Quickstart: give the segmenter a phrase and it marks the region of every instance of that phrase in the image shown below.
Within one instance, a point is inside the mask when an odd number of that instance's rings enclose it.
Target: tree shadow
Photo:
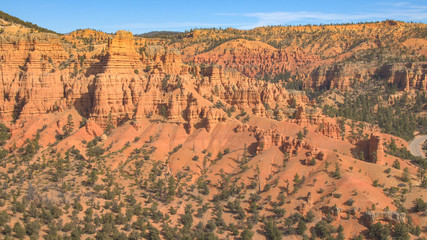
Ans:
[[[354,159],[355,158],[364,161],[368,161],[369,158],[368,153],[368,141],[366,140],[361,140],[355,144],[355,148],[350,149],[351,153]]]
[[[256,152],[258,145],[258,143],[256,142],[251,143],[247,148],[248,152],[249,153],[253,156],[257,155],[256,154]]]

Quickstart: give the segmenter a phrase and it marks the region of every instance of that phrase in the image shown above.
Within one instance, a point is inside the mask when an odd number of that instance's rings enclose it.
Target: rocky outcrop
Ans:
[[[293,102],[297,102],[303,104],[307,104],[309,101],[306,95],[300,94],[294,94],[289,92],[280,85],[255,80],[247,77],[234,70],[225,69],[219,66],[211,66],[201,69],[201,75],[203,75],[201,82],[197,84],[198,94],[208,96],[215,95],[229,104],[238,106],[239,108],[250,109],[254,109],[254,113],[261,116],[265,116],[265,110],[263,105],[275,106],[277,104],[284,106],[288,106]]]
[[[312,148],[310,152],[308,152],[307,156],[310,157],[314,158],[318,160],[323,161],[325,158],[326,160],[326,153],[320,150],[316,147]],[[306,159],[309,161],[312,159]],[[309,165],[308,163],[307,165]],[[311,162],[310,163],[311,165]]]
[[[257,41],[253,41],[242,39],[238,39],[227,42],[206,53],[199,54],[188,59],[196,63],[213,64],[220,65],[224,67],[237,69],[245,75],[249,77],[264,76],[264,73],[268,73],[272,76],[307,65],[318,60],[318,56],[308,55],[300,48],[296,48],[291,50],[281,49],[277,49],[265,43]]]
[[[103,72],[109,74],[113,73],[128,74],[132,74],[135,70],[142,69],[141,55],[136,52],[134,38],[132,32],[122,31],[118,31],[115,36],[109,39],[108,44],[107,50],[107,54],[105,58],[105,62],[103,65]]]
[[[379,134],[372,133],[368,141],[368,160],[371,162],[379,164],[383,164],[384,162],[384,153],[383,140]]]
[[[406,214],[404,213],[392,211],[386,211],[382,212],[366,212],[364,216],[365,221],[368,226],[373,224],[380,220],[384,221],[388,221],[393,223],[406,222]]]
[[[56,71],[59,66],[66,68],[66,64],[71,65],[72,59],[64,49],[57,35],[42,33],[33,33],[35,34],[13,35],[2,35],[0,38],[0,69],[1,73],[0,80],[0,118],[4,121],[10,121],[17,118],[29,118],[65,107],[63,84],[61,80],[62,74]]]
[[[159,46],[147,47],[142,58],[142,66],[150,66],[148,73],[141,74],[135,71],[135,66],[139,65],[135,52],[124,49],[133,48],[133,42],[128,39],[132,36],[127,33],[120,33],[117,40],[110,40],[107,56],[104,61],[105,71],[97,74],[94,80],[93,107],[90,115],[101,125],[111,117],[114,123],[119,123],[133,118],[140,119],[149,116],[157,115],[168,121],[186,124],[189,132],[195,124],[202,121],[210,132],[218,122],[223,122],[226,118],[224,111],[209,110],[203,109],[207,103],[201,105],[194,94],[207,98],[214,95],[226,104],[233,105],[241,109],[250,109],[255,115],[266,116],[264,104],[277,105],[287,105],[291,102],[308,103],[308,98],[304,95],[290,94],[278,84],[271,84],[250,79],[235,71],[229,70],[216,66],[212,66],[204,68],[194,68],[193,71],[198,71],[196,77],[187,73],[188,66],[183,65],[176,52],[166,50]],[[114,70],[121,66],[122,70],[118,71]],[[195,88],[197,93],[190,90]]]
[[[189,71],[189,66],[183,64],[179,51],[172,49],[165,49],[164,47],[156,45],[146,46],[142,53],[143,57],[144,70],[153,73],[161,73],[172,74],[176,75],[186,73]]]
[[[410,24],[399,22],[393,24],[383,23],[334,26],[277,27],[264,27],[246,31],[242,30],[195,30],[185,34],[181,44],[173,42],[173,46],[183,51],[186,60],[201,64],[215,64],[225,67],[237,69],[247,76],[272,81],[283,80],[287,82],[294,80],[302,80],[306,88],[321,88],[347,90],[353,82],[364,81],[381,75],[389,75],[385,79],[399,84],[402,90],[415,89],[425,89],[425,61],[427,54],[427,48],[424,38],[418,34],[419,29],[424,29],[426,24]],[[388,63],[381,68],[384,62]]]
[[[142,68],[141,56],[135,51],[133,34],[125,31],[118,31],[114,37],[109,40],[108,45],[107,54],[102,63],[102,72],[97,74],[94,81],[93,104],[93,108],[91,112],[91,117],[95,118],[97,122],[101,125],[106,122],[110,117],[113,122],[120,122],[126,120],[131,119],[135,109],[134,98],[132,98],[131,82],[142,81],[140,77],[135,74],[135,70]]]
[[[298,139],[283,135],[276,129],[270,129],[266,130],[256,127],[258,126],[252,126],[247,124],[243,124],[236,127],[235,132],[241,132],[248,131],[254,133],[254,134],[258,141],[257,148],[257,153],[260,153],[272,147],[273,146],[277,146],[282,151],[290,156],[295,154],[301,149],[311,150],[314,148],[310,144],[302,140],[298,140]]]
[[[208,111],[206,119],[206,129],[209,133],[214,127],[215,129],[216,124],[220,122],[224,122],[227,118],[226,114],[221,110],[212,108]]]
[[[66,40],[70,39],[77,40],[93,42],[92,41],[98,42],[101,41],[108,41],[109,37],[108,34],[103,32],[90,29],[79,29],[81,30],[77,30],[70,33],[67,37],[69,36],[70,37]]]
[[[418,63],[401,63],[387,64],[380,68],[377,73],[379,76],[385,78],[389,82],[395,84],[399,89],[409,91],[407,90],[414,89],[427,90],[427,62],[420,62]]]
[[[320,114],[316,109],[306,109],[305,105],[299,105],[296,110],[294,119],[289,119],[288,121],[292,122],[304,127],[317,126],[316,132],[331,138],[341,139],[341,131],[338,125]]]
[[[148,45],[141,47],[141,40],[136,41],[132,33],[121,30],[112,36],[94,31],[88,30],[76,32],[61,38],[53,34],[34,34],[28,33],[21,36],[3,36],[0,40],[0,67],[2,71],[0,89],[0,116],[3,121],[30,118],[51,112],[74,108],[83,116],[94,120],[101,128],[108,123],[119,124],[128,120],[150,118],[154,120],[167,121],[186,125],[188,131],[192,131],[196,125],[211,131],[217,123],[225,121],[228,117],[224,110],[232,107],[263,117],[286,118],[285,111],[309,104],[307,96],[297,91],[287,91],[281,84],[262,81],[249,78],[240,72],[215,65],[205,67],[195,66],[191,67],[184,64],[178,51],[155,45]],[[88,54],[76,51],[68,45],[70,37],[74,39],[74,43],[88,42],[92,44],[97,43],[96,49]],[[299,109],[296,120],[296,124],[318,124],[320,118],[311,114],[307,117],[303,109]],[[279,51],[277,56],[272,52],[272,58],[290,59]],[[224,109],[210,109],[219,102],[223,105]],[[77,46],[78,51],[83,51],[81,46]]]
[[[348,90],[353,82],[361,82],[371,78],[382,78],[398,87],[398,89],[407,91],[411,89],[427,90],[427,63],[423,62],[418,62],[416,63],[396,63],[386,64],[380,67],[369,63],[358,63],[338,64],[321,66],[313,70],[309,76],[305,78],[305,86],[312,88],[322,88],[331,89]]]
[[[187,98],[186,94],[174,93],[167,96],[162,91],[170,91],[182,79],[176,75],[181,74],[184,68],[179,55],[175,52],[171,51],[166,51],[161,47],[154,47],[146,49],[146,53],[142,56],[136,52],[134,38],[132,33],[124,31],[118,31],[114,37],[109,40],[108,45],[107,54],[102,63],[102,72],[97,74],[94,83],[93,108],[91,112],[91,117],[95,118],[100,125],[104,124],[110,116],[115,124],[134,118],[139,118],[154,114],[160,115],[160,114],[174,122],[182,122],[181,112],[187,107]],[[148,66],[148,74],[142,74]],[[175,74],[172,76],[165,74]]]
[[[56,34],[36,33],[2,35],[0,39],[0,67],[1,73],[0,80],[0,117],[3,121],[30,118],[50,112],[59,111],[72,107],[76,108],[83,116],[93,118],[102,125],[111,114],[116,123],[133,117],[142,91],[147,90],[145,84],[152,79],[153,89],[161,85],[161,81],[166,73],[181,73],[184,68],[179,55],[171,51],[166,52],[162,55],[157,54],[158,62],[154,64],[163,66],[156,71],[164,76],[152,77],[146,74],[141,74],[150,59],[145,58],[136,51],[135,41],[132,33],[124,31],[119,31],[112,37],[93,31],[76,33],[76,39],[82,40],[89,38],[94,41],[101,41],[108,40],[105,55],[85,60],[85,55],[76,55],[66,51],[66,46],[62,44],[61,40]],[[65,41],[73,36],[64,36]]]
[[[354,64],[337,64],[331,65],[321,66],[313,70],[309,76],[305,80],[307,87],[314,88],[339,89],[344,91],[348,90],[353,82],[362,82],[375,74],[376,67],[368,64],[361,64],[358,63]]]
[[[309,74],[301,74],[301,78],[304,82],[304,86],[308,88],[319,89],[323,88],[330,89],[338,89],[344,91],[348,90],[354,82],[361,82],[374,77],[379,77],[383,78],[389,82],[396,84],[400,90],[420,89],[427,90],[427,63],[423,62],[413,63],[398,63],[386,64],[379,68],[377,64],[355,62],[357,63],[344,63],[328,64],[320,66],[309,72]],[[279,66],[267,63],[259,63],[258,69],[251,67],[249,71],[244,65],[234,64],[229,64],[230,60],[223,56],[219,56],[216,58],[211,58],[207,61],[203,61],[199,54],[195,58],[196,62],[205,62],[213,64],[218,64],[221,66],[232,67],[237,69],[246,75],[251,77],[255,76],[257,71],[265,73],[277,74],[291,68],[279,64]],[[312,60],[303,61],[302,65],[309,64]],[[271,62],[275,59],[272,55]],[[295,62],[293,66],[299,66]],[[274,66],[274,70],[269,68]],[[289,64],[293,64],[290,60]],[[308,66],[306,70],[310,70]]]
[[[252,109],[254,115],[262,117],[265,117],[266,115],[266,111],[265,107],[261,104],[257,104],[253,109],[253,111]]]
[[[337,124],[333,123],[332,122],[325,119],[323,119],[318,125],[316,132],[317,132],[328,137],[339,139],[343,138],[342,137],[341,134],[341,130]]]

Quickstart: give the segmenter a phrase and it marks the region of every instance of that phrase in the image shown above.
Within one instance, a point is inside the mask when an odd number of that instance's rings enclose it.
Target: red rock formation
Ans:
[[[189,66],[184,65],[182,62],[180,53],[177,50],[171,49],[166,50],[164,47],[155,45],[153,46],[147,46],[143,54],[143,61],[145,69],[142,70],[149,70],[153,73],[163,73],[175,75],[186,73],[189,71]]]
[[[396,84],[399,88],[403,90],[418,89],[423,90],[427,90],[427,63],[425,62],[419,63],[402,63],[386,64],[379,70],[379,74],[387,80],[388,82]]]
[[[312,71],[310,75],[304,79],[306,86],[314,88],[324,87],[328,89],[336,88],[342,90],[348,90],[348,89],[353,81],[363,81],[375,76],[380,76],[389,82],[395,84],[402,90],[419,89],[423,90],[427,89],[427,63],[397,63],[387,64],[379,68],[375,65],[371,64],[352,63],[348,64],[337,64],[329,66],[321,66]]]
[[[348,90],[353,81],[363,81],[368,78],[372,77],[375,73],[376,67],[371,65],[365,64],[337,64],[329,66],[322,66],[315,69],[311,73],[305,80],[308,87],[317,88],[324,87],[330,89]]]
[[[114,37],[109,40],[108,45],[107,54],[102,65],[102,73],[97,74],[94,83],[95,87],[93,99],[93,108],[91,112],[91,117],[95,118],[97,122],[101,125],[106,122],[110,115],[114,122],[118,122],[132,118],[135,108],[135,104],[132,97],[131,82],[141,81],[141,78],[137,75],[135,71],[142,68],[142,62],[139,54],[135,51],[133,34],[125,31],[118,31]]]
[[[218,96],[229,104],[238,106],[240,108],[247,108],[252,109],[257,108],[255,111],[263,116],[264,112],[261,108],[260,105],[268,104],[270,106],[275,106],[277,102],[280,105],[288,106],[290,102],[297,102],[303,104],[308,103],[308,99],[305,95],[288,93],[280,84],[273,84],[248,78],[244,76],[236,71],[226,69],[216,66],[211,66],[206,68],[202,69],[202,74],[205,76],[199,84],[197,89],[199,94],[209,96],[213,94]]]
[[[277,146],[285,153],[290,155],[295,154],[298,150],[302,148],[310,151],[313,147],[309,144],[307,142],[281,134],[277,129],[271,129],[265,130],[261,129],[256,126],[252,126],[247,124],[243,124],[236,127],[235,132],[241,132],[248,131],[254,133],[254,134],[258,141],[257,153],[263,152],[263,151],[268,149],[273,146]]]
[[[364,216],[366,223],[368,226],[373,224],[381,220],[384,220],[389,222],[398,223],[402,223],[406,222],[407,218],[406,217],[406,213],[402,213],[393,211],[384,211],[382,212],[366,212]]]
[[[318,129],[317,127],[316,131],[317,132],[328,137],[339,139],[341,139],[342,138],[341,133],[341,131],[338,125],[326,120],[327,119],[323,119],[318,125]]]
[[[118,31],[114,37],[109,41],[108,46],[107,55],[103,63],[103,72],[98,74],[95,79],[95,86],[93,108],[90,115],[97,120],[99,124],[105,123],[110,114],[114,122],[118,123],[133,118],[136,112],[136,118],[154,113],[158,114],[163,106],[167,112],[167,116],[171,121],[178,122],[182,121],[181,113],[185,108],[187,104],[185,95],[174,94],[165,98],[164,94],[160,91],[162,82],[166,76],[161,74],[181,74],[183,69],[181,60],[179,55],[171,51],[166,52],[161,48],[157,49],[155,48],[147,50],[148,56],[143,59],[135,50],[135,43],[132,33],[123,31]],[[149,75],[147,80],[145,75],[138,74],[143,71],[145,65],[153,68],[153,75]],[[169,77],[171,81],[178,82],[177,76]],[[143,84],[148,84],[145,90]],[[185,102],[182,104],[175,103]]]
[[[26,34],[22,36],[2,36],[0,40],[0,57],[1,61],[0,66],[1,75],[0,94],[0,118],[4,121],[10,121],[18,117],[23,118],[32,117],[62,108],[64,108],[63,91],[60,73],[56,71],[56,66],[67,63],[69,55],[65,52],[57,35],[42,33]]]
[[[108,41],[109,37],[108,34],[107,34],[103,32],[97,31],[90,29],[80,29],[82,30],[77,30],[70,33],[69,36],[71,38],[66,38],[69,39],[87,39],[98,42],[99,41]]]
[[[316,109],[309,109],[309,114],[307,114],[307,110],[304,105],[299,105],[295,113],[295,119],[290,119],[289,121],[305,127],[313,126],[317,126],[316,132],[331,138],[341,139],[341,130],[337,124],[333,123],[324,116],[320,115]]]
[[[104,55],[95,56],[83,61],[68,53],[56,35],[48,34],[28,34],[19,39],[2,38],[0,45],[2,80],[0,87],[0,116],[2,120],[7,121],[18,118],[34,117],[48,112],[59,111],[74,107],[85,117],[93,119],[100,126],[105,126],[107,121],[117,124],[132,119],[142,119],[148,117],[165,121],[186,124],[189,131],[198,123],[204,122],[204,125],[210,132],[216,124],[226,118],[222,110],[208,110],[213,103],[208,101],[213,95],[227,107],[234,106],[238,109],[244,109],[259,116],[268,117],[276,110],[266,110],[265,106],[277,106],[281,109],[309,104],[307,96],[294,91],[288,92],[279,84],[274,84],[249,78],[235,70],[231,70],[216,66],[192,68],[194,75],[188,74],[190,67],[182,63],[180,56],[177,51],[166,49],[160,46],[148,46],[137,52],[134,38],[131,32],[119,31],[113,36],[88,32],[95,41],[104,41],[108,38]],[[83,39],[87,37],[83,32],[76,35],[76,39]]]
[[[306,65],[319,59],[317,58],[319,57],[307,55],[302,49],[298,48],[291,50],[277,49],[265,43],[257,41],[251,41],[243,39],[228,41],[211,51],[194,56],[188,59],[198,63],[218,64],[224,67],[239,69],[238,70],[247,76],[252,77],[265,73],[269,73],[273,75],[277,73],[282,73],[288,70],[295,69]]]
[[[220,122],[224,122],[227,118],[226,114],[221,110],[213,108],[207,112],[206,121],[206,130],[209,132],[213,129],[215,128],[216,124]]]
[[[315,147],[310,150],[312,151],[310,151],[308,156],[310,157],[314,157],[314,158],[319,160],[321,161],[325,159],[326,159],[326,153],[322,151],[321,151],[316,147]]]
[[[253,109],[253,114],[257,116],[265,117],[266,115],[265,107],[261,104],[257,104]]]
[[[383,141],[380,135],[378,134],[371,134],[370,138],[368,141],[368,157],[369,161],[374,162],[372,163],[383,164],[384,162],[384,154]]]
[[[118,31],[113,38],[109,38],[107,52],[105,63],[103,67],[104,69],[104,73],[110,73],[132,74],[135,70],[142,69],[141,55],[138,54],[135,49],[135,44],[133,35],[131,32],[123,31]]]

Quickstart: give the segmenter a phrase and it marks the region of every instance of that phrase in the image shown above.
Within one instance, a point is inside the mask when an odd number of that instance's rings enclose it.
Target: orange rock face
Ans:
[[[135,72],[133,71],[142,68],[141,55],[136,52],[133,34],[131,32],[123,31],[118,31],[114,37],[109,39],[106,58],[104,66],[104,73],[112,73],[129,74]]]
[[[64,83],[61,80],[62,74],[56,70],[58,66],[69,58],[69,54],[63,49],[62,45],[57,36],[53,34],[38,33],[36,34],[28,34],[21,36],[2,36],[0,42],[0,57],[2,60],[0,66],[1,75],[0,94],[0,116],[2,120],[9,121],[18,117],[23,118],[32,117],[62,108],[64,107],[65,101],[62,101],[64,96],[62,87]]]
[[[383,164],[384,162],[384,152],[383,141],[380,135],[376,134],[371,134],[370,138],[368,141],[368,157],[369,161],[374,162],[372,163]]]
[[[374,75],[376,68],[368,65],[350,64],[336,64],[338,65],[326,66],[322,66],[317,68],[310,73],[309,77],[305,80],[308,87],[317,88],[337,89],[342,90],[348,90],[353,81],[363,81]]]
[[[0,120],[10,127],[11,138],[0,146],[1,157],[6,160],[0,167],[6,177],[12,179],[22,173],[44,194],[64,196],[62,206],[70,199],[80,200],[88,210],[87,202],[107,203],[103,193],[93,194],[100,187],[108,193],[110,187],[126,193],[125,207],[133,206],[132,195],[142,208],[149,209],[154,201],[160,201],[158,210],[165,216],[171,206],[177,206],[177,214],[170,215],[171,228],[182,229],[179,216],[186,213],[185,206],[205,205],[219,200],[231,207],[237,203],[246,211],[252,209],[252,196],[260,197],[256,204],[272,203],[270,207],[256,209],[260,217],[278,215],[274,208],[286,209],[286,217],[298,212],[304,215],[314,211],[316,221],[308,223],[308,229],[331,213],[333,226],[346,225],[345,237],[352,237],[366,230],[359,215],[365,214],[370,222],[404,220],[404,216],[388,212],[368,213],[371,208],[396,210],[392,189],[402,186],[400,180],[401,170],[388,168],[390,161],[397,158],[384,154],[383,141],[389,141],[392,136],[377,133],[374,128],[324,116],[314,100],[310,101],[305,91],[289,90],[285,82],[263,81],[253,77],[263,73],[279,74],[285,71],[299,71],[298,78],[306,87],[348,90],[353,81],[362,81],[373,76],[380,76],[405,90],[426,89],[426,64],[420,61],[406,64],[388,63],[382,66],[350,59],[356,52],[386,44],[381,37],[369,39],[361,46],[342,31],[354,34],[371,31],[379,35],[375,28],[367,26],[356,29],[330,26],[324,27],[292,27],[290,32],[280,27],[262,28],[249,31],[227,29],[226,34],[258,34],[251,40],[232,40],[203,53],[187,54],[191,49],[179,49],[197,63],[182,61],[180,51],[171,48],[179,44],[152,38],[143,39],[123,30],[111,35],[89,30],[77,31],[65,36],[24,32],[12,35],[7,31],[0,34]],[[206,30],[195,30],[182,41],[194,41],[205,50],[208,45],[199,39],[207,36]],[[337,43],[330,47],[320,41],[308,41],[311,35],[323,35],[326,28]],[[62,156],[66,159],[67,175],[60,181],[51,181],[61,163]],[[414,199],[426,195],[415,188],[405,194],[405,207],[411,207]],[[9,191],[32,192],[20,181],[10,181]],[[401,158],[402,169],[408,167],[411,179],[415,180],[417,168]],[[5,207],[12,222],[21,222],[21,217],[11,214],[12,205],[6,201]],[[253,224],[254,239],[264,238],[261,224]],[[227,225],[236,219],[235,212],[222,211]],[[61,220],[74,220],[74,213],[64,210]],[[108,214],[110,209],[93,207],[96,215]],[[415,224],[424,218],[417,213],[408,212]],[[17,194],[17,201],[28,202],[27,194]],[[347,136],[344,127],[354,129],[359,134]],[[415,44],[424,51],[420,41],[411,39],[406,45]],[[89,185],[91,172],[98,174],[99,178]],[[339,103],[339,93],[325,100]],[[207,216],[215,215],[216,208],[208,208]],[[298,44],[300,37],[309,47],[304,48]],[[157,222],[147,218],[147,223],[158,227]],[[226,231],[218,235],[225,239],[230,234]],[[382,187],[373,186],[372,180],[377,180]],[[112,124],[115,128],[107,132],[106,126]],[[265,43],[265,37],[271,38],[273,42]],[[5,159],[3,149],[10,151]],[[363,137],[373,132],[368,141]],[[165,183],[159,192],[154,189]],[[406,142],[401,140],[398,145],[403,147]],[[158,181],[150,181],[155,174]],[[172,199],[164,200],[172,193]],[[256,216],[250,211],[248,217]]]
[[[427,65],[424,61],[417,63],[406,63],[408,64],[396,63],[386,64],[379,68],[371,64],[340,64],[336,65],[319,67],[312,71],[309,77],[305,79],[306,83],[308,87],[317,88],[322,87],[330,89],[348,90],[353,82],[360,82],[375,76],[383,78],[387,81],[394,84],[403,90],[418,89],[423,90],[427,90],[427,82],[426,78],[427,70]]]
[[[308,115],[304,105],[299,105],[296,110],[295,115],[295,119],[288,120],[301,126],[305,127],[316,126],[316,132],[331,138],[341,139],[341,131],[338,125],[327,119],[323,116],[318,113],[317,110],[311,109]]]
[[[377,78],[383,72],[387,80],[398,84],[401,90],[416,89],[425,89],[425,60],[427,56],[427,45],[424,38],[417,33],[425,28],[425,24],[410,24],[401,22],[387,23],[389,22],[335,26],[273,27],[262,27],[246,31],[233,29],[219,30],[196,30],[183,35],[183,41],[170,44],[183,52],[185,60],[197,63],[220,65],[224,67],[235,68],[247,76],[261,78],[270,81],[299,79],[304,82],[304,86],[308,88],[321,88],[347,90],[354,82]],[[407,64],[403,62],[413,62]]]
[[[0,45],[0,53],[3,60],[1,66],[3,73],[0,88],[2,105],[0,111],[2,120],[7,121],[38,116],[50,112],[63,111],[69,108],[76,108],[84,117],[92,119],[100,126],[104,126],[108,123],[119,124],[131,119],[151,118],[186,124],[190,132],[195,124],[201,124],[209,131],[219,122],[224,121],[227,117],[224,111],[231,105],[259,116],[271,117],[264,106],[287,106],[291,103],[308,104],[308,98],[304,95],[289,94],[282,86],[252,79],[236,71],[216,66],[192,68],[182,62],[179,52],[159,46],[149,46],[138,48],[142,43],[136,40],[131,32],[119,31],[112,37],[92,31],[82,31],[66,36],[63,41],[69,41],[74,35],[75,43],[82,41],[99,41],[92,54],[82,54],[64,47],[57,35],[47,34],[28,34],[16,39],[4,38]],[[211,109],[218,101],[223,103],[224,109]],[[80,52],[80,46],[76,48]]]
[[[297,153],[299,149],[313,150],[313,147],[305,141],[296,139],[282,134],[276,129],[272,129],[264,130],[252,125],[244,124],[245,125],[240,125],[234,130],[237,132],[245,132],[245,131],[254,133],[258,141],[257,148],[257,153],[260,153],[268,149],[273,146],[279,147],[282,151],[290,156]]]
[[[382,67],[380,73],[388,82],[393,83],[405,90],[416,89],[427,90],[427,62],[422,62],[420,63],[408,63],[404,64],[400,63],[392,64],[388,64]]]
[[[214,63],[225,67],[237,69],[244,74],[250,77],[260,76],[260,73],[268,73],[273,75],[301,67],[318,60],[318,57],[306,55],[300,48],[292,49],[294,50],[277,49],[263,42],[240,39],[228,42],[209,52],[197,55],[189,59],[197,63],[206,63],[210,64]]]

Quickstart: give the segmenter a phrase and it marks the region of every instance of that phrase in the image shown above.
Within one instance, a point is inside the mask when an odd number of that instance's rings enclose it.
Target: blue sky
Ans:
[[[76,29],[91,28],[108,32],[114,32],[121,29],[127,30],[137,33],[142,33],[157,30],[183,31],[193,28],[218,27],[230,27],[245,29],[268,25],[281,25],[342,23],[391,19],[427,23],[427,0],[396,1],[390,0],[379,1],[375,0],[336,0],[326,1],[312,0],[308,1],[300,0],[256,0],[228,0],[205,1],[201,0],[174,1],[170,0],[153,0],[149,1],[141,0],[75,0],[71,1],[33,0],[2,0],[0,10],[43,27],[62,33],[66,33]]]

